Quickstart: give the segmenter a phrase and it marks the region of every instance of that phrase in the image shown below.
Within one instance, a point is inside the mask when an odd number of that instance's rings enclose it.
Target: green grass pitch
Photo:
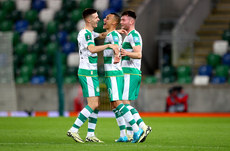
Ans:
[[[2,117],[0,120],[0,151],[40,151],[44,150],[53,151],[127,151],[131,150],[133,151],[137,150],[148,151],[215,151],[230,151],[230,118],[155,118],[143,118],[146,124],[150,125],[153,130],[147,138],[145,142],[136,144],[128,143],[116,143],[113,141],[119,137],[119,131],[115,118],[99,118],[96,130],[97,137],[106,142],[102,144],[92,143],[86,143],[82,144],[76,143],[73,139],[66,136],[67,131],[75,121],[75,118],[68,118],[62,117],[58,118],[36,117],[21,118],[11,117]],[[80,130],[80,137],[85,138],[87,130],[87,124],[86,122]]]

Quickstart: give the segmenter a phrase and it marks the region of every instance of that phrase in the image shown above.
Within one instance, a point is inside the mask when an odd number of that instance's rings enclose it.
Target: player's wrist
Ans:
[[[128,51],[126,51],[126,56],[130,57],[130,52]]]

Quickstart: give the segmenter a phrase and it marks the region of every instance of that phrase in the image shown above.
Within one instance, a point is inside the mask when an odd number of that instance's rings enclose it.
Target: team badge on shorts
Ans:
[[[96,89],[96,90],[98,93],[100,89],[99,88],[98,86]]]
[[[110,88],[109,87],[108,92],[111,99],[112,97],[112,89]]]

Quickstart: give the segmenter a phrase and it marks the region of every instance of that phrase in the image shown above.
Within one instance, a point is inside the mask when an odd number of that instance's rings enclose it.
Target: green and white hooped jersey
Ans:
[[[95,45],[94,38],[98,37],[99,35],[99,34],[94,32],[90,32],[90,31],[86,29],[82,29],[79,33],[78,36],[77,40],[78,40],[79,51],[80,57],[80,61],[78,73],[79,75],[90,76],[97,76],[97,62],[98,58],[97,53],[92,53],[88,50],[88,46],[92,44]]]
[[[105,76],[109,77],[110,76],[119,76],[123,75],[121,64],[121,62],[120,62],[116,64],[112,63],[114,62],[114,53],[113,49],[109,48],[108,48],[103,51],[104,59],[104,64]],[[115,30],[114,30],[107,34],[107,35],[105,39],[104,44],[117,44],[121,49],[122,39],[122,38],[120,34]]]
[[[134,59],[127,56],[123,56],[125,57],[122,57],[122,67],[124,74],[132,74],[141,75],[141,70],[140,72],[141,64],[141,59]],[[132,30],[124,39],[122,46],[122,48],[126,50],[126,51],[133,52],[133,47],[136,46],[140,45],[142,50],[142,40],[141,36],[138,31],[134,30]]]

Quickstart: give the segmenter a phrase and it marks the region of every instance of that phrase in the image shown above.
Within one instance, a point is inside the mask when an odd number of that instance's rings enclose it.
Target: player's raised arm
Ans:
[[[105,38],[109,32],[107,30],[106,32],[98,33],[96,34],[98,34],[97,38],[100,39],[105,39]],[[128,34],[126,30],[122,29],[118,29],[118,31],[117,29],[118,33],[127,35]]]
[[[128,35],[127,31],[123,29],[118,29],[117,31],[118,33]]]

